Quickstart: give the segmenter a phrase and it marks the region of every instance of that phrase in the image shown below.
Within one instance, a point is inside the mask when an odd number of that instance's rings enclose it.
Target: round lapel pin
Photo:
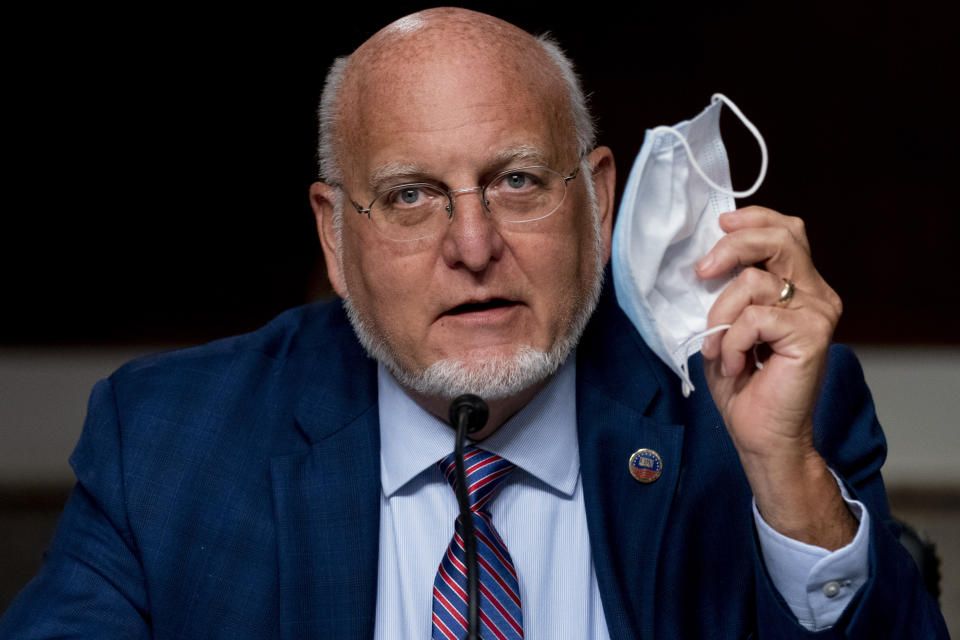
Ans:
[[[642,483],[651,483],[655,481],[660,477],[662,470],[662,460],[660,456],[656,451],[646,448],[642,448],[633,453],[630,457],[629,462],[629,470],[634,479]]]

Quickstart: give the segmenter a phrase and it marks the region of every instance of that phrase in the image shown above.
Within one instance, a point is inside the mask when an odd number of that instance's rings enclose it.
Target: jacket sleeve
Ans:
[[[807,631],[798,622],[771,582],[756,543],[758,637],[789,640],[808,638],[862,640],[900,639],[904,638],[949,639],[944,620],[937,604],[927,592],[913,560],[897,540],[899,526],[891,517],[880,471],[886,455],[886,445],[860,365],[850,349],[835,345],[831,350],[826,374],[815,415],[815,444],[829,465],[842,477],[853,496],[864,503],[870,514],[869,577],[835,625],[830,629],[818,632]]]
[[[120,432],[113,390],[109,381],[100,381],[92,392],[83,433],[70,461],[78,480],[61,516],[57,531],[38,574],[20,593],[0,620],[0,640],[54,638],[136,639],[150,637],[147,591],[137,548],[127,517]]]

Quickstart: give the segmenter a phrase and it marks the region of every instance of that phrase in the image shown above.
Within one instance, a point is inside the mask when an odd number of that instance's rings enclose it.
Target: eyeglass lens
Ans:
[[[455,193],[453,198],[447,191],[428,183],[398,185],[378,196],[370,208],[370,218],[386,236],[400,240],[411,240],[429,236],[442,231],[455,210],[457,198],[470,197],[468,193]],[[546,167],[524,167],[506,171],[497,175],[482,189],[476,189],[483,198],[483,205],[492,217],[501,222],[528,222],[546,217],[557,209],[565,198],[566,182],[562,175]]]

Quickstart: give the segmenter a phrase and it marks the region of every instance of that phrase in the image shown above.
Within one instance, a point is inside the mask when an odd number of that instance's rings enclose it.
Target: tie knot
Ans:
[[[490,500],[500,484],[516,466],[497,455],[470,445],[464,448],[464,460],[470,507],[472,511],[478,511]],[[451,487],[456,488],[455,455],[452,453],[438,463],[440,469],[444,474]]]

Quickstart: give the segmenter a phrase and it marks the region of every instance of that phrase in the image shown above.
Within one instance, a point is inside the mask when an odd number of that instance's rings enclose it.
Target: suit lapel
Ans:
[[[666,416],[678,414],[665,409],[673,400],[665,370],[644,345],[610,297],[606,295],[578,349],[578,380],[577,403],[581,474],[593,560],[610,635],[614,639],[652,638],[654,626],[657,565],[662,536],[679,476],[683,439],[683,426],[672,424]],[[662,475],[651,484],[640,484],[629,474],[628,463],[631,454],[642,447],[655,450],[662,459]],[[597,327],[603,327],[603,335],[597,335]]]
[[[346,339],[326,344],[322,362],[319,358],[300,395],[296,417],[297,425],[306,442],[307,450],[271,459],[271,475],[277,533],[280,597],[280,636],[286,640],[302,638],[369,638],[373,636],[376,604],[380,495],[380,448],[375,365],[363,354],[350,331]]]

